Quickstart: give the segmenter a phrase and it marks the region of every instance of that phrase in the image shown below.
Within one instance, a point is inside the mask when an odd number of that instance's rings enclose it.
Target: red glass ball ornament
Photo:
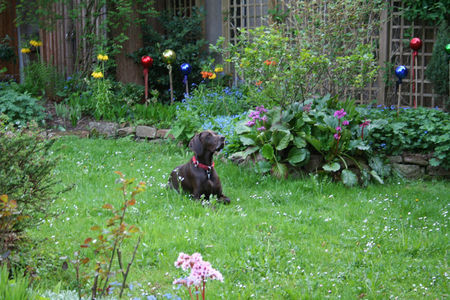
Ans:
[[[149,68],[151,67],[153,63],[153,59],[149,56],[142,56],[141,61],[142,66],[145,68]]]
[[[415,51],[417,51],[421,48],[422,44],[422,42],[420,38],[414,37],[416,38],[412,38],[410,42],[410,48]]]

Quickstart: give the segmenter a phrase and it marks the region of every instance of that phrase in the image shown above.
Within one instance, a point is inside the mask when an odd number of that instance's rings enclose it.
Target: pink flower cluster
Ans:
[[[181,268],[186,271],[190,269],[191,271],[189,276],[185,278],[176,279],[172,284],[180,284],[185,286],[189,288],[191,286],[199,287],[203,284],[209,279],[214,280],[218,280],[223,282],[223,277],[221,273],[213,268],[209,262],[203,260],[200,253],[195,253],[191,255],[186,254],[181,252],[178,258],[174,264],[176,268]]]
[[[347,113],[343,110],[345,109],[342,109],[338,111],[335,111],[334,116],[335,117],[337,118],[339,122],[339,126],[336,127],[336,134],[334,134],[334,138],[338,141],[339,141],[341,137],[342,127],[340,126],[341,122],[341,118],[343,118]],[[347,120],[343,120],[342,123],[343,126],[345,126],[349,125],[349,121]]]
[[[342,110],[336,111],[335,110],[334,117],[337,117],[339,119],[343,118],[347,113],[343,110],[345,109],[340,109]]]
[[[265,115],[264,114],[269,111],[262,105],[255,108],[255,111],[253,111],[249,113],[249,117],[252,118],[246,124],[246,126],[251,127],[258,123],[260,121],[262,121],[264,124],[267,120],[267,116]],[[256,129],[259,131],[263,131],[267,129],[263,126],[261,126]]]

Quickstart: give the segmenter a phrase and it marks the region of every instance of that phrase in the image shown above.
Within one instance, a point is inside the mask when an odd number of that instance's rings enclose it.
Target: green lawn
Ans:
[[[174,167],[187,161],[193,155],[172,144],[140,143],[126,139],[118,140],[82,139],[69,137],[58,140],[55,146],[55,154],[63,157],[55,173],[65,185],[75,184],[73,188],[49,209],[58,212],[59,216],[48,220],[30,232],[31,236],[39,241],[33,252],[37,259],[44,258],[38,270],[40,288],[50,289],[60,281],[63,289],[75,289],[75,272],[73,268],[63,271],[61,257],[72,257],[86,238],[95,235],[90,229],[93,225],[103,225],[109,213],[100,207],[107,202],[117,206],[121,201],[115,171],[120,171],[128,177],[147,182],[147,191],[137,196],[137,204],[130,209],[126,217],[127,223],[138,225],[144,233],[142,242],[132,268],[129,281],[134,287],[129,293],[134,296],[174,294],[186,300],[188,295],[184,288],[178,289],[172,286],[173,280],[185,274],[173,265],[180,252],[191,253],[198,252],[224,275],[224,282],[208,282],[207,299],[301,299],[305,298],[378,299],[398,298],[402,299],[445,298],[449,292],[448,243],[448,218],[450,187],[448,181],[422,182],[410,182],[395,180],[385,185],[373,185],[368,188],[351,188],[314,177],[281,181],[268,177],[262,177],[242,167],[216,160],[216,167],[221,178],[224,192],[232,201],[230,205],[204,206],[165,188],[168,176]],[[134,246],[131,242],[126,251],[131,254]]]

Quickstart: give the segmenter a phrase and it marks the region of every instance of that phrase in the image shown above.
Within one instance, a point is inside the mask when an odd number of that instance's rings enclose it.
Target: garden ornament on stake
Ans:
[[[153,63],[153,59],[149,56],[142,56],[141,61],[141,63],[144,69],[143,72],[144,76],[145,88],[145,105],[149,104],[148,103],[148,72]]]
[[[410,47],[413,51],[412,64],[412,86],[414,97],[414,108],[417,108],[417,66],[415,69],[415,61],[417,54],[418,56],[418,51],[421,47],[422,45],[422,41],[418,38],[416,37],[411,39],[410,43]]]
[[[446,45],[445,48],[447,54],[448,54],[449,74],[448,83],[449,81],[449,92],[450,90],[450,43]]]
[[[165,62],[169,71],[169,75],[170,93],[171,96],[170,99],[172,105],[174,100],[173,94],[173,90],[172,71],[172,65],[175,61],[176,59],[176,55],[174,51],[170,49],[168,49],[163,52],[163,62]]]
[[[186,90],[186,95],[189,95],[188,80],[188,75],[192,72],[192,68],[189,63],[183,63],[180,67],[182,74],[184,75],[183,82],[185,84]]]
[[[396,87],[398,91],[398,98],[397,113],[397,117],[399,114],[399,112],[401,100],[401,87],[402,79],[403,79],[407,76],[408,72],[408,70],[405,66],[401,65],[395,69],[395,73],[398,78],[397,82],[396,83]]]

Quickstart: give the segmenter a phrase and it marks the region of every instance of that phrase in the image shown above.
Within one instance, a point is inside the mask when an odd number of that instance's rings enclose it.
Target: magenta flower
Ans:
[[[370,120],[365,120],[362,124],[358,125],[363,128],[369,125],[370,124]]]
[[[251,127],[255,125],[256,124],[254,120],[251,120],[247,122],[246,125],[246,126]]]
[[[263,126],[260,127],[256,129],[259,131],[263,131],[267,129]]]
[[[264,112],[265,113],[269,111],[263,106],[265,105],[260,105],[262,106],[256,107],[256,110],[259,112]]]
[[[339,126],[337,126],[336,129],[336,131],[340,132],[341,130],[342,132],[342,128]]]
[[[344,120],[342,123],[342,125],[347,126],[345,125],[349,125],[349,121],[348,120]]]
[[[334,134],[334,138],[337,140],[340,140],[341,135],[339,133],[335,133],[337,134]]]
[[[264,122],[268,121],[267,120],[267,116],[264,116],[260,119]]]
[[[311,108],[311,104],[306,104],[308,105],[303,106],[303,111],[310,112]]]
[[[337,117],[339,119],[343,118],[347,113],[343,110],[345,109],[340,109],[342,110],[335,111],[334,116],[335,117]]]

